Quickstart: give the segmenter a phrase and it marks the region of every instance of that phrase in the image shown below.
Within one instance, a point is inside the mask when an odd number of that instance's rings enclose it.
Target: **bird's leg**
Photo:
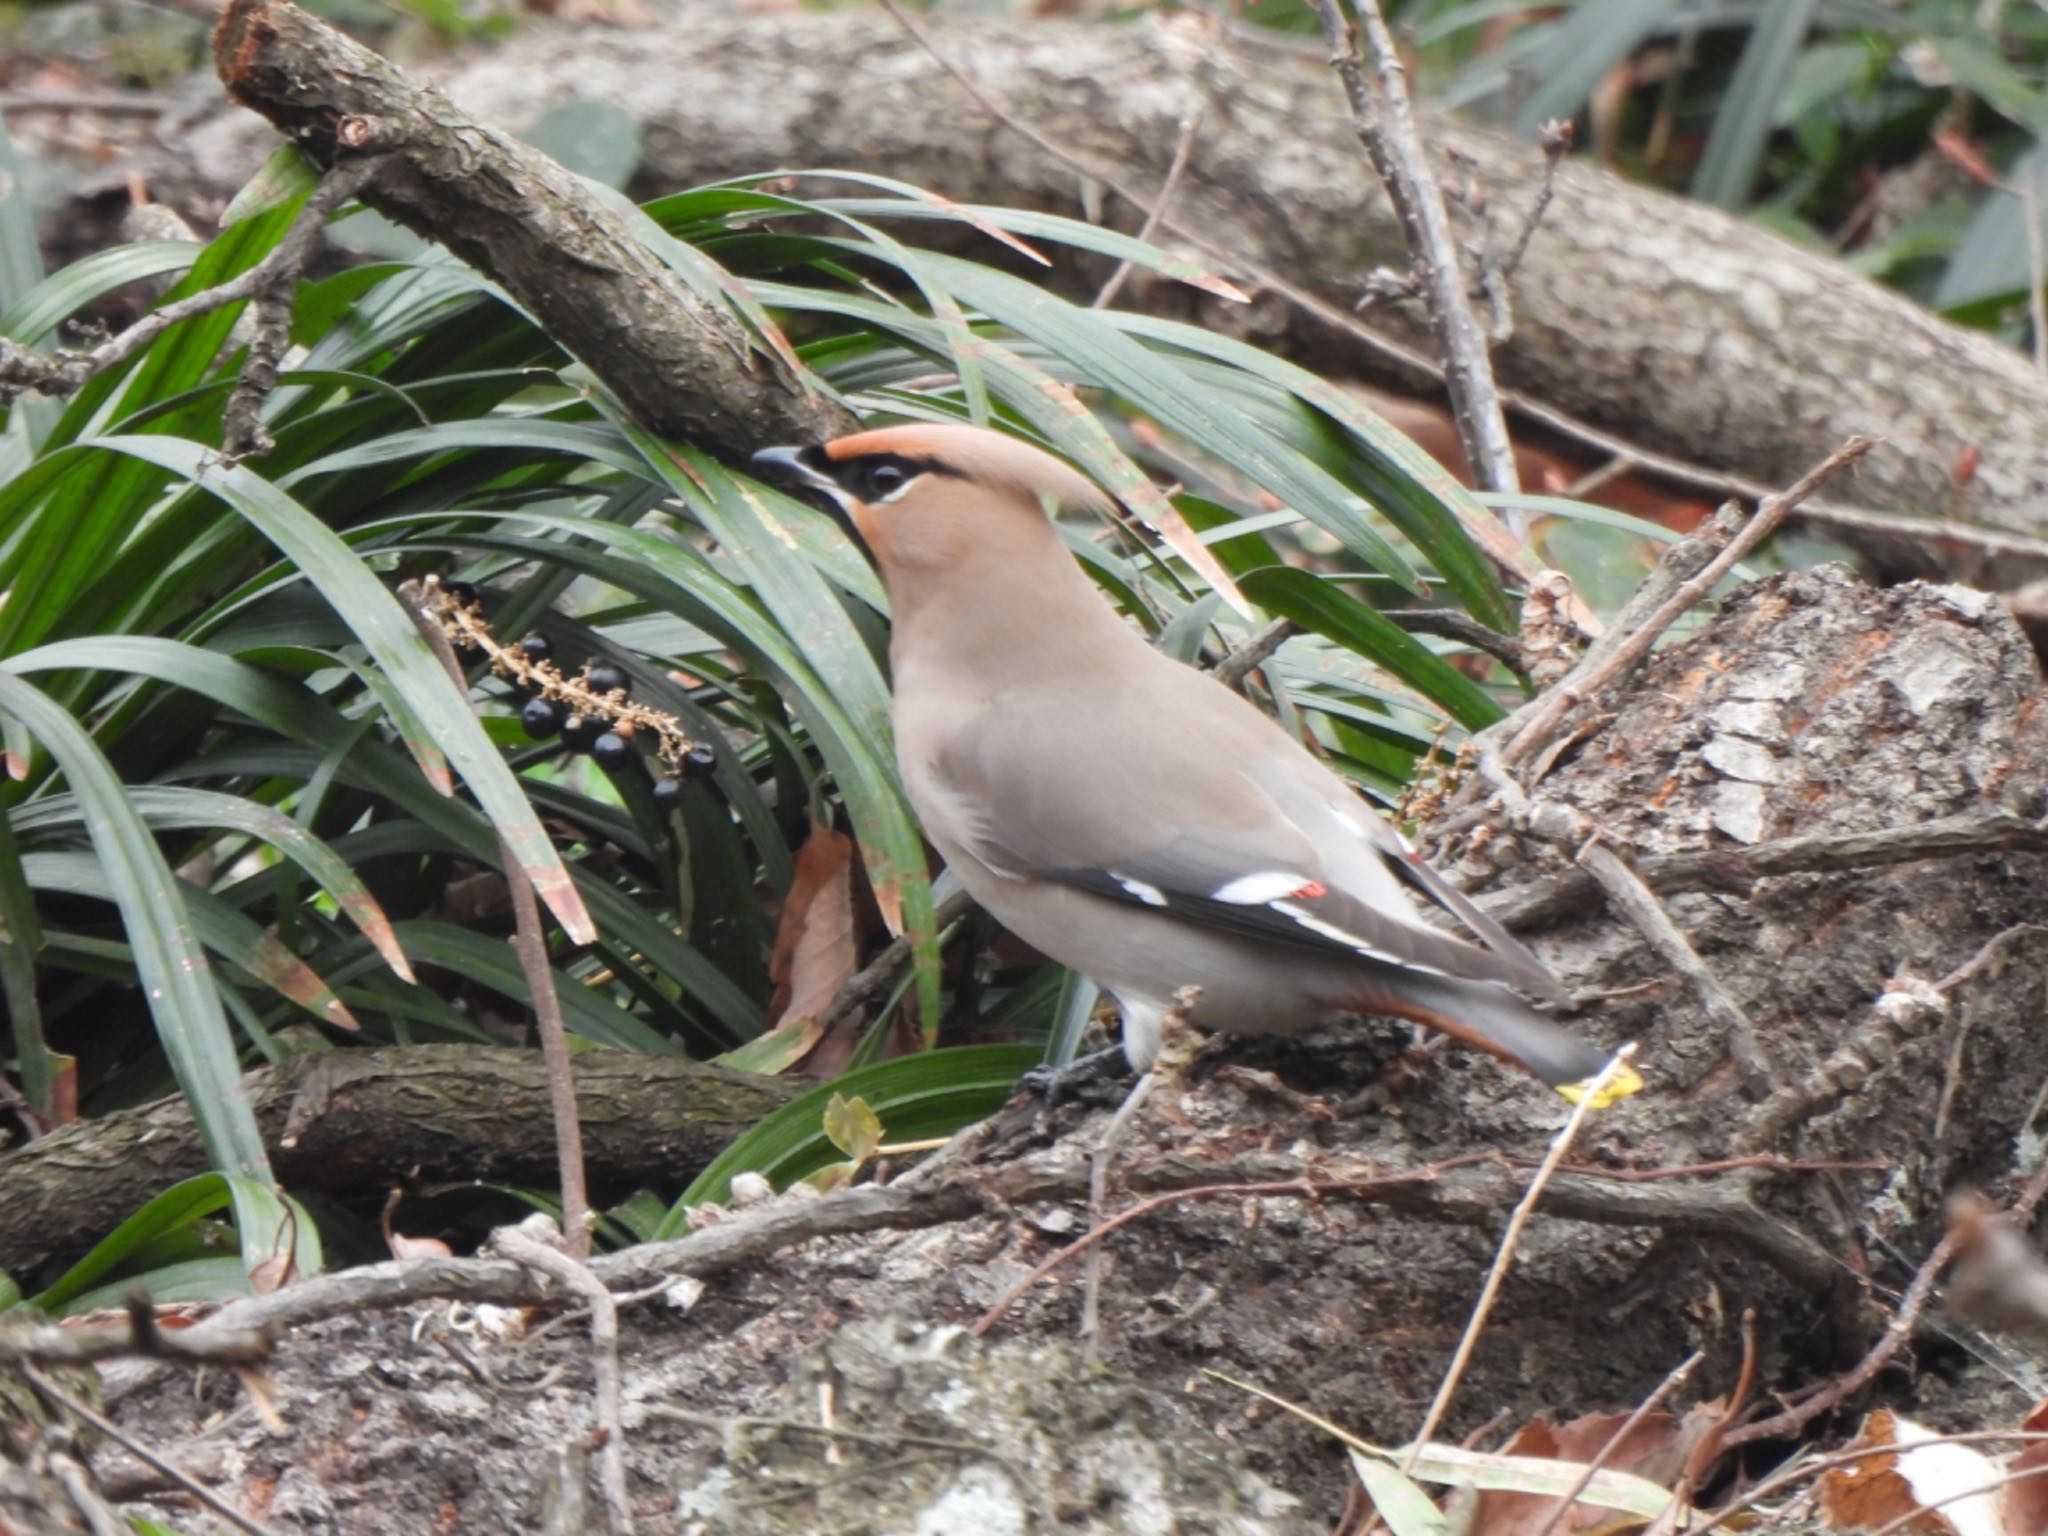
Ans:
[[[1109,1172],[1115,1145],[1155,1085],[1162,1084],[1177,1092],[1184,1084],[1187,1067],[1201,1040],[1188,1018],[1202,990],[1197,985],[1179,988],[1161,1022],[1162,1049],[1152,1068],[1139,1076],[1101,1136],[1091,1156],[1090,1197],[1090,1230],[1103,1221]],[[1089,1364],[1097,1361],[1099,1336],[1099,1305],[1105,1246],[1098,1242],[1088,1250],[1081,1331]]]

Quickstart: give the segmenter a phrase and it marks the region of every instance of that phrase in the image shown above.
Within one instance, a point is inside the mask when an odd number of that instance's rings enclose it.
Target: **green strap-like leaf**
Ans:
[[[75,451],[119,452],[163,467],[214,494],[257,527],[305,574],[413,705],[432,739],[467,782],[541,896],[573,941],[586,944],[596,937],[590,917],[560,858],[511,771],[478,722],[465,694],[458,689],[394,596],[340,537],[277,487],[241,466],[227,467],[203,445],[173,438],[149,436],[100,439]]]

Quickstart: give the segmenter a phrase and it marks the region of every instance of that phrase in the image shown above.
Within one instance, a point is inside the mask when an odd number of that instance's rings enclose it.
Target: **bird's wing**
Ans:
[[[1203,709],[1079,707],[1070,690],[1047,700],[1013,699],[950,730],[921,761],[905,765],[930,830],[1001,876],[1052,881],[1217,930],[1324,951],[1341,950],[1417,969],[1473,979],[1499,980],[1554,998],[1562,991],[1541,964],[1412,856],[1368,806],[1249,706],[1218,689],[1236,708],[1219,710],[1213,697],[1197,694]],[[1469,910],[1490,947],[1482,950],[1421,921],[1411,890],[1463,917]],[[1170,664],[1207,689],[1207,679]]]

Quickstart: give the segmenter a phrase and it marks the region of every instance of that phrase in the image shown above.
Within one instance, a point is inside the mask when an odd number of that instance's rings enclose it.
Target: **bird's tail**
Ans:
[[[1568,1094],[1597,1077],[1609,1063],[1609,1053],[1590,1044],[1503,986],[1390,966],[1343,1001],[1355,1011],[1388,1015],[1424,1024],[1525,1068],[1552,1087]],[[1625,1065],[1603,1090],[1603,1100],[1626,1096],[1642,1085],[1639,1077]]]

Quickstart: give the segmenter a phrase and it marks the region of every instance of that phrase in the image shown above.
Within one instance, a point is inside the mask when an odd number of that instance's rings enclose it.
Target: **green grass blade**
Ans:
[[[184,913],[179,885],[108,762],[90,736],[48,696],[18,677],[0,672],[0,711],[25,726],[50,753],[88,813],[86,826],[125,924],[140,987],[148,1000],[166,1056],[186,1098],[215,1169],[232,1179],[245,1267],[265,1262],[281,1236],[280,1206],[263,1192],[275,1188],[263,1142],[241,1081],[238,1056],[204,952]]]
[[[1007,1100],[1019,1077],[1039,1063],[1041,1052],[1035,1045],[990,1045],[940,1049],[856,1070],[811,1090],[777,1110],[741,1136],[702,1171],[666,1215],[657,1236],[662,1240],[676,1236],[687,1228],[687,1207],[727,1199],[732,1178],[743,1171],[760,1172],[779,1188],[843,1156],[823,1132],[824,1107],[834,1094],[864,1099],[880,1118],[891,1142],[946,1136],[995,1112]]]
[[[596,937],[589,915],[557,853],[510,769],[481,727],[464,692],[458,690],[396,599],[343,540],[284,492],[242,466],[224,467],[212,451],[199,444],[159,436],[98,439],[92,447],[158,464],[220,498],[271,540],[348,623],[376,662],[404,694],[506,840],[513,856],[573,941],[586,944]]]
[[[227,829],[269,844],[297,864],[348,914],[395,973],[409,982],[415,979],[384,911],[358,875],[329,846],[292,819],[264,804],[240,796],[207,790],[146,785],[129,788],[129,799],[148,825],[158,828]],[[72,796],[50,796],[17,810],[17,828],[23,831],[80,819],[80,808]]]
[[[1720,107],[1692,183],[1693,197],[1735,211],[1747,206],[1765,146],[1776,120],[1777,107],[1798,60],[1800,50],[1818,7],[1818,0],[1769,0],[1751,29],[1738,64]]]
[[[42,942],[38,911],[24,876],[10,814],[0,813],[0,995],[6,1003],[8,1031],[23,1092],[32,1108],[48,1119],[55,1113],[55,1088],[63,1068],[63,1059],[50,1049],[42,1028],[41,1006],[36,985],[36,957]]]
[[[1381,666],[1443,708],[1468,729],[1477,730],[1502,717],[1505,712],[1482,688],[1374,609],[1343,592],[1337,585],[1306,571],[1280,565],[1250,574],[1241,582],[1247,596],[1265,608],[1329,638]]]

